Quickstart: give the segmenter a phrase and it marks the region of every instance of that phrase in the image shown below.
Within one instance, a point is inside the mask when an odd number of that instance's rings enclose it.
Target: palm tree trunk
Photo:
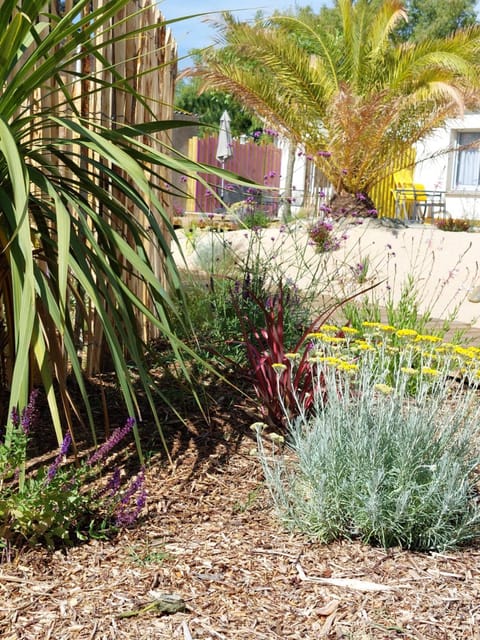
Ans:
[[[293,141],[289,141],[287,165],[284,190],[283,195],[283,201],[281,211],[281,216],[283,223],[289,220],[291,216],[292,189],[293,187],[293,177],[296,153],[296,146]]]

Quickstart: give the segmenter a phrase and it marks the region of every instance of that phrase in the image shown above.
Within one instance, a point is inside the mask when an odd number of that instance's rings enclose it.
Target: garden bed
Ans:
[[[387,551],[347,541],[323,545],[284,531],[274,517],[257,457],[251,453],[256,447],[249,426],[256,418],[254,405],[216,387],[216,402],[211,406],[209,427],[192,412],[186,426],[172,423],[170,440],[174,465],[171,469],[160,454],[153,456],[147,473],[148,505],[140,524],[109,541],[95,541],[63,551],[27,550],[0,566],[0,635],[7,639],[59,638],[64,639],[198,639],[253,640],[338,638],[367,639],[415,638],[442,639],[477,639],[480,620],[480,550],[479,546],[444,554],[418,554],[394,549]],[[132,617],[120,617],[123,612],[137,611],[159,593],[179,594],[187,610],[167,616],[153,610]]]

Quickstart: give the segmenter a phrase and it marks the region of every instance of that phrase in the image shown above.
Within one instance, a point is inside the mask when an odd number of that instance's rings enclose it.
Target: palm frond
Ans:
[[[448,117],[460,114],[465,106],[472,103],[480,79],[479,26],[458,31],[449,38],[397,45],[390,36],[400,21],[406,18],[405,3],[400,0],[385,0],[373,3],[369,0],[338,0],[336,6],[341,26],[339,33],[331,34],[322,22],[296,16],[275,15],[264,24],[252,26],[228,19],[223,26],[223,48],[204,55],[200,72],[204,75],[206,88],[212,86],[230,92],[256,112],[276,125],[292,139],[303,143],[323,172],[338,189],[355,192],[367,189],[378,181],[393,154],[404,151]],[[332,153],[328,158],[316,152],[325,149]]]

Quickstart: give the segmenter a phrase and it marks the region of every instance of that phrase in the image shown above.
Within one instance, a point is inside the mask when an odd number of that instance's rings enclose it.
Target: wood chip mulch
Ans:
[[[480,547],[447,553],[420,554],[395,549],[387,551],[348,541],[322,545],[282,530],[274,516],[254,449],[253,435],[244,429],[243,437],[231,423],[221,437],[199,436],[198,428],[191,426],[193,436],[173,450],[174,467],[169,467],[161,457],[153,458],[147,472],[149,497],[148,508],[137,526],[108,541],[96,540],[64,551],[24,550],[15,558],[0,565],[0,637],[6,640],[92,640],[109,639],[252,640],[341,638],[362,640],[399,638],[480,640]],[[177,595],[185,604],[184,610],[171,614],[145,606],[162,598],[162,594]]]

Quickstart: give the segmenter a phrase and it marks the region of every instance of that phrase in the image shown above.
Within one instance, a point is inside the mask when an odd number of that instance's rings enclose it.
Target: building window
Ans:
[[[470,132],[457,132],[457,138],[458,150],[456,156],[456,165],[453,188],[456,190],[467,191],[477,191],[480,187],[480,131]]]

